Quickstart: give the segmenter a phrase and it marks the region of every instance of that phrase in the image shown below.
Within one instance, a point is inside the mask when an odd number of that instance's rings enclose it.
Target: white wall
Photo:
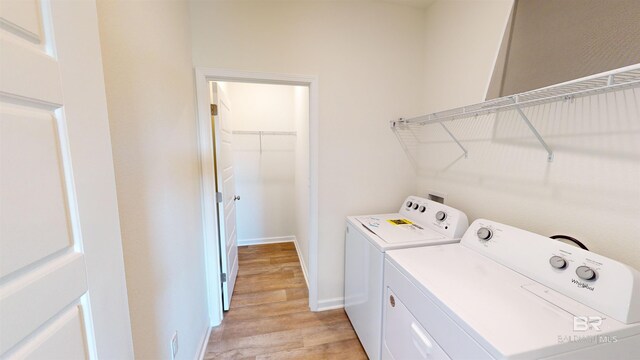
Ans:
[[[272,238],[292,237],[295,233],[295,193],[294,189],[296,137],[287,135],[262,135],[262,152],[260,152],[260,136],[251,134],[233,134],[233,152],[236,193],[242,197],[237,203],[237,231],[239,244],[251,242],[268,241]],[[221,86],[226,93],[231,105],[232,123],[233,130],[258,131],[296,131],[296,120],[294,116],[294,86],[224,82]]]
[[[640,124],[636,121],[639,117],[640,91],[629,90],[623,93],[586,98],[577,101],[527,109],[527,114],[555,152],[555,160],[551,163],[546,162],[546,154],[514,112],[504,113],[498,117],[484,116],[469,121],[450,123],[449,128],[469,150],[469,159],[458,159],[460,151],[439,127],[427,128],[430,144],[422,148],[419,191],[422,195],[428,190],[437,190],[447,194],[446,202],[467,212],[471,220],[482,217],[506,223],[545,235],[566,234],[579,238],[592,250],[640,269],[640,243],[635,236],[640,230]],[[427,9],[426,92],[429,112],[481,101],[492,69],[491,59],[495,54],[502,36],[501,32],[510,6],[508,1],[490,3],[477,1],[456,2],[440,1]],[[445,34],[455,35],[440,39]],[[453,73],[446,82],[444,77]],[[464,69],[460,77],[461,65]]]
[[[439,0],[426,8],[424,26],[425,60],[425,86],[424,99],[427,113],[484,101],[486,91],[493,67],[511,9],[513,0],[459,0],[455,1]]]
[[[309,257],[309,224],[310,202],[310,170],[309,133],[309,87],[297,86],[294,89],[294,117],[296,124],[295,165],[295,179],[294,183],[295,193],[295,229],[296,245],[301,256],[302,269],[307,277],[308,275]]]
[[[276,73],[314,75],[319,77],[319,145],[318,183],[319,213],[318,274],[320,307],[341,304],[343,294],[343,255],[345,219],[346,215],[394,211],[405,196],[415,190],[416,182],[410,164],[389,128],[389,120],[402,116],[417,115],[424,111],[423,102],[424,71],[423,12],[407,6],[378,2],[265,2],[257,1],[235,2],[191,1],[193,61],[196,66]]]
[[[179,336],[178,359],[195,359],[209,323],[207,309],[201,214],[199,162],[198,158],[193,75],[190,47],[188,6],[184,1],[165,1],[143,2],[98,0],[98,10],[108,109],[115,167],[117,190],[135,355],[136,359],[170,359],[170,338],[177,329]]]
[[[294,104],[294,86],[286,85],[263,84],[231,82],[220,82],[223,89],[227,94],[229,100],[233,106],[233,130],[262,131],[295,131]]]

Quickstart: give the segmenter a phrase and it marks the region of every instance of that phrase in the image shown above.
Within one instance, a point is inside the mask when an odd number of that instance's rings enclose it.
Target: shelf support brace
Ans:
[[[457,139],[450,131],[441,121],[440,123],[439,123],[442,127],[455,142],[461,149],[463,151],[465,159],[466,158],[468,157],[468,152],[466,149]]]
[[[554,154],[552,149],[549,146],[544,140],[540,134],[527,117],[522,110],[517,104],[517,98],[511,98],[516,104],[515,108],[518,113],[530,130],[535,136],[542,146],[544,147],[548,154],[548,162],[552,162],[554,158]]]

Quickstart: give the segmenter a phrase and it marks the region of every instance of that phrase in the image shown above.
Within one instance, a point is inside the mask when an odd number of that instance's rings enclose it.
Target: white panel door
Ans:
[[[102,357],[133,358],[115,192],[98,35],[95,3],[36,0],[0,0],[0,359],[82,359]]]
[[[223,307],[225,311],[229,309],[234,287],[238,272],[238,257],[236,223],[236,201],[241,198],[235,194],[235,184],[232,149],[232,133],[231,112],[229,102],[224,92],[216,83],[212,88],[215,89],[214,101],[217,106],[217,115],[212,117],[212,125],[214,134],[216,179],[216,191],[222,195],[218,200],[218,226],[220,243],[221,263],[223,274],[222,288],[223,296]]]

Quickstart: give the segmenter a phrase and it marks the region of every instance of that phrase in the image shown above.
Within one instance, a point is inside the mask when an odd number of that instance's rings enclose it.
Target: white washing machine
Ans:
[[[347,221],[345,255],[345,310],[369,358],[375,360],[380,359],[382,331],[384,254],[386,250],[444,244],[458,242],[468,226],[468,220],[463,212],[445,205],[415,196],[409,196],[401,206],[399,213],[348,217]]]
[[[469,228],[459,244],[388,251],[385,262],[385,299],[383,359],[640,359],[640,272],[606,257],[536,234],[487,220],[476,220]]]

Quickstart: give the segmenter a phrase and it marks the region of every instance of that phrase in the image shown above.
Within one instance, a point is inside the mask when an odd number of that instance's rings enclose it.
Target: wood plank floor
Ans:
[[[239,271],[230,309],[225,315],[223,323],[212,331],[204,359],[367,359],[365,354],[347,317],[342,309],[320,312],[311,312],[308,308],[308,291],[293,242],[280,244],[256,245],[239,247]]]

